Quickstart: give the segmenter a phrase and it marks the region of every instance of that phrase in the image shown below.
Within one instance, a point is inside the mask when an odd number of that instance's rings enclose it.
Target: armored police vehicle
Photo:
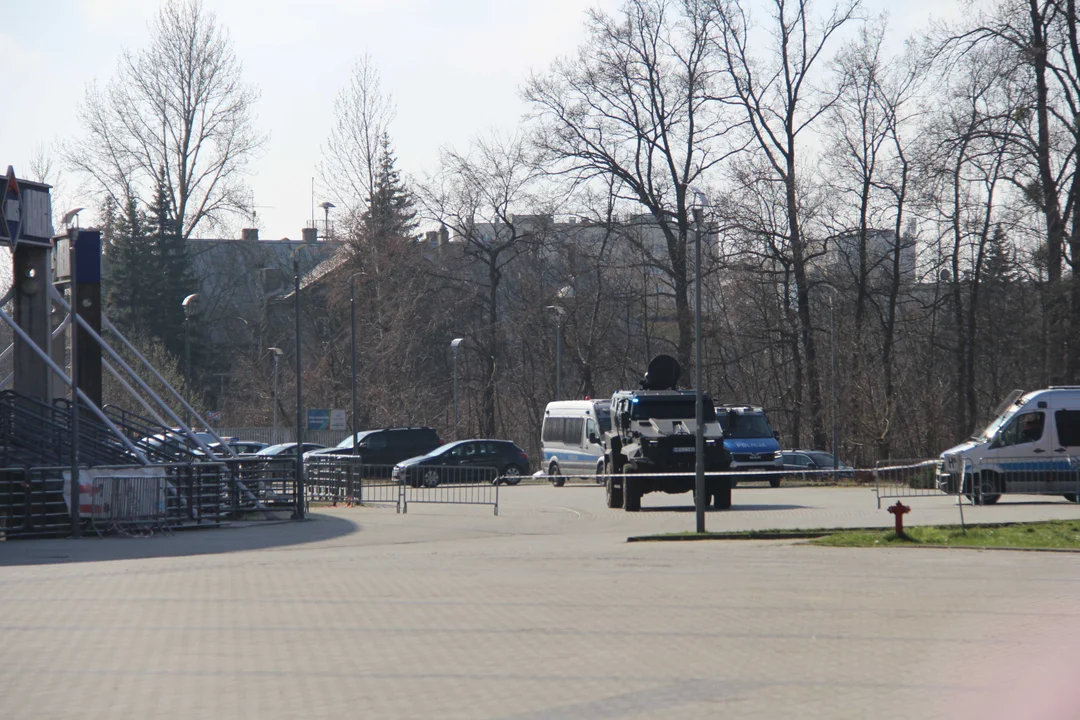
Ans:
[[[678,493],[693,492],[695,484],[696,395],[694,391],[676,390],[680,369],[678,363],[669,356],[659,356],[651,363],[639,390],[617,391],[611,401],[612,429],[604,437],[604,461],[607,504],[609,508],[621,507],[628,511],[640,511],[642,495],[653,492]],[[705,470],[708,474],[728,470],[731,458],[723,443],[723,436],[710,396],[703,395]],[[706,504],[712,503],[717,510],[731,507],[731,484],[727,475],[706,477]]]

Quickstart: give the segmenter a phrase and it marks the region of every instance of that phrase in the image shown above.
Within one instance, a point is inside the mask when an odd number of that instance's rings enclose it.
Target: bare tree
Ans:
[[[767,31],[772,44],[772,55],[761,59],[752,48],[752,25],[745,9],[735,0],[710,0],[717,31],[714,35],[726,72],[734,88],[734,97],[726,101],[739,109],[749,125],[753,152],[763,157],[766,174],[758,180],[782,186],[785,229],[782,246],[790,261],[793,277],[801,343],[806,362],[806,377],[810,398],[813,444],[824,448],[826,441],[820,375],[811,315],[809,265],[814,254],[803,224],[806,207],[803,196],[810,173],[801,166],[806,153],[801,139],[837,100],[839,90],[814,87],[813,76],[827,59],[826,52],[838,31],[855,18],[860,0],[842,0],[818,23],[813,0],[773,0]]]
[[[376,187],[384,141],[395,113],[391,96],[383,91],[380,77],[373,59],[365,54],[355,65],[347,87],[340,92],[334,104],[335,124],[323,150],[323,160],[320,166],[322,181],[356,218],[371,204]]]
[[[104,191],[122,208],[132,193],[146,205],[160,183],[166,190],[172,217],[185,240],[199,227],[219,225],[230,213],[242,212],[249,203],[241,178],[265,139],[254,127],[254,105],[260,93],[242,81],[242,67],[235,55],[227,34],[198,0],[167,0],[150,26],[150,43],[138,52],[124,51],[115,76],[104,90],[91,84],[78,114],[85,135],[65,146],[63,155],[71,167],[83,176],[95,191]]]
[[[626,0],[618,16],[595,10],[589,12],[589,39],[575,57],[556,62],[548,74],[531,77],[524,92],[539,122],[534,141],[562,172],[580,183],[602,177],[617,194],[619,204],[643,207],[661,230],[662,246],[640,245],[650,265],[669,281],[677,322],[676,354],[684,367],[689,367],[693,340],[693,318],[689,297],[688,245],[693,236],[690,208],[694,201],[689,188],[706,180],[709,172],[732,151],[725,139],[733,124],[726,119],[723,105],[710,100],[724,93],[713,59],[704,4],[695,0]]]
[[[523,139],[491,137],[477,140],[468,156],[450,150],[443,154],[440,174],[419,193],[427,216],[450,230],[457,238],[468,261],[462,273],[452,278],[475,297],[474,307],[483,308],[472,338],[482,369],[481,387],[480,430],[487,437],[494,437],[497,424],[496,412],[506,331],[502,306],[506,289],[503,282],[507,268],[533,245],[545,232],[549,223],[544,216],[521,216],[521,210],[535,209],[540,202],[534,190],[540,172],[530,157]]]

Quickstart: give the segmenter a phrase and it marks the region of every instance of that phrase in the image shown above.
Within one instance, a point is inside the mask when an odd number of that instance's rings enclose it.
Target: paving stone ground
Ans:
[[[1080,686],[1074,680],[1080,653],[1080,555],[1019,552],[820,548],[792,542],[625,543],[627,535],[692,529],[693,517],[685,496],[646,496],[639,515],[606,509],[598,487],[522,487],[503,489],[499,516],[481,507],[413,505],[404,516],[387,507],[315,508],[312,521],[181,533],[167,538],[0,542],[0,718],[461,718],[586,720],[596,718],[1070,718],[1080,716]],[[732,512],[709,512],[709,529],[890,525],[892,519],[864,488],[738,488]],[[964,508],[969,522],[1057,517],[1080,519],[1080,507],[1060,499],[1008,498],[995,507]],[[910,522],[956,522],[958,510],[947,498],[914,499]]]

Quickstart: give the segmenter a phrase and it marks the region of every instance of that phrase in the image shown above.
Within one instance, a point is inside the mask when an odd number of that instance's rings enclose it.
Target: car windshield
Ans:
[[[342,448],[352,448],[352,437],[350,436],[340,441],[337,445],[337,447]],[[369,435],[371,433],[356,433],[356,445],[360,445],[360,441]]]
[[[766,438],[774,438],[773,431],[764,415],[758,414],[749,414],[727,413],[722,410],[717,416],[726,438],[741,439]]]
[[[833,457],[830,453],[824,452],[810,452],[806,454],[820,467],[825,468],[830,468],[834,467],[833,462]],[[841,461],[838,466],[840,469],[846,467],[846,465]]]
[[[657,419],[693,419],[696,415],[696,399],[690,395],[677,397],[637,397],[632,401],[631,410],[631,418],[636,420]],[[704,404],[704,422],[712,422],[716,420],[715,411],[710,401],[706,398]],[[610,418],[608,422],[610,428]]]

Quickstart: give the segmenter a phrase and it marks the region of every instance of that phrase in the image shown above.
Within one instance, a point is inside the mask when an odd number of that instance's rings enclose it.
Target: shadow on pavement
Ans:
[[[718,511],[710,507],[705,511],[710,514],[718,514],[751,511],[766,511],[806,509],[810,506],[784,504],[752,505],[735,503],[730,509]],[[644,513],[653,512],[681,512],[694,513],[696,509],[693,505],[687,506],[648,506],[642,505],[640,512]]]
[[[214,528],[181,530],[169,535],[161,534],[146,538],[85,536],[80,539],[15,540],[0,543],[0,566],[10,566],[91,562],[162,557],[177,557],[236,552],[286,547],[335,539],[360,531],[360,525],[350,520],[313,512],[306,521],[252,523]]]

